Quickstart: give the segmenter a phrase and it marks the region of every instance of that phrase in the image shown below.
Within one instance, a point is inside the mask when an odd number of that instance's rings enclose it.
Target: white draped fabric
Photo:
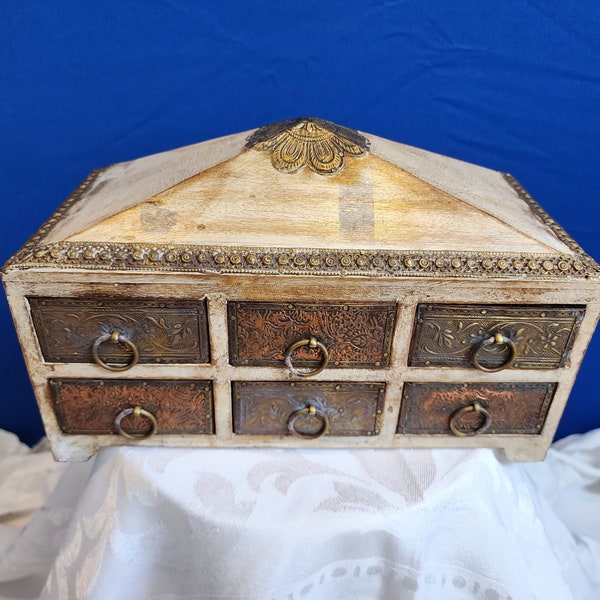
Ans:
[[[45,447],[30,451],[5,432],[0,435],[0,599],[189,600],[255,599],[260,600],[405,600],[530,600],[598,600],[600,589],[600,429],[556,443],[543,463],[505,463],[490,450],[369,450],[182,449],[106,448],[88,463],[64,465],[53,462]]]

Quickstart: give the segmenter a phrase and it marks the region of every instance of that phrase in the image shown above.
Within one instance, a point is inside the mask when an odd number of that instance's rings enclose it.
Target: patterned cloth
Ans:
[[[5,547],[0,559],[0,598],[171,600],[219,599],[294,600],[381,599],[592,600],[600,597],[600,525],[592,509],[600,494],[600,434],[599,430],[554,449],[544,463],[512,464],[502,463],[491,450],[371,450],[187,449],[115,448],[101,450],[96,458],[85,464],[58,465],[47,460],[46,468],[59,485],[23,531],[0,537]],[[560,481],[572,490],[575,480],[580,484],[578,513],[569,524],[568,498]],[[0,497],[16,499],[10,490],[1,490]]]

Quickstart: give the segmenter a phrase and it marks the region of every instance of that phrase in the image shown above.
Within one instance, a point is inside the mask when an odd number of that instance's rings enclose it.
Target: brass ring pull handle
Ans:
[[[511,367],[516,358],[517,352],[516,346],[512,340],[498,332],[490,337],[484,339],[474,346],[471,355],[471,362],[473,366],[482,371],[489,372],[496,372]],[[478,355],[481,349],[494,344],[508,346],[509,350],[509,357],[502,363],[495,367],[489,367],[482,364],[479,360]]]
[[[465,406],[452,413],[449,424],[451,430],[454,435],[458,437],[469,437],[484,433],[490,426],[492,421],[490,413],[476,401],[473,404]],[[484,419],[482,424],[474,430],[466,431],[462,430],[457,427],[456,421],[464,415],[473,412],[483,415]]]
[[[302,339],[290,345],[285,354],[285,364],[292,374],[302,377],[308,377],[316,375],[321,372],[327,367],[329,360],[329,353],[326,347],[314,337],[311,336],[310,338]],[[311,348],[319,348],[322,354],[322,359],[320,364],[316,369],[309,371],[302,371],[293,366],[292,359],[292,355],[295,350],[304,346],[308,346]]]
[[[329,418],[323,411],[312,405],[295,411],[290,415],[288,422],[288,430],[290,434],[296,437],[304,439],[315,439],[325,434],[329,428]],[[316,416],[321,422],[321,427],[314,433],[304,433],[297,430],[295,426],[297,419],[307,414],[312,416]]]
[[[118,414],[115,420],[115,427],[118,433],[127,439],[136,440],[141,440],[149,438],[156,434],[158,427],[157,419],[152,413],[139,406],[136,406],[132,408],[130,407],[123,410]],[[147,418],[151,424],[151,428],[148,432],[138,433],[131,433],[124,430],[121,425],[122,419],[132,414],[136,416],[141,416]]]
[[[137,364],[139,357],[139,352],[135,344],[124,336],[118,331],[111,332],[100,336],[95,340],[92,346],[92,355],[95,362],[104,368],[113,371],[124,371],[129,369]],[[129,362],[124,365],[115,365],[105,362],[99,355],[99,348],[103,343],[108,341],[115,343],[123,343],[131,350],[133,354]]]

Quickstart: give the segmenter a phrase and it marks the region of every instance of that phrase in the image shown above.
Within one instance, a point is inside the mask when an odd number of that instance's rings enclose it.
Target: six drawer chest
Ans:
[[[510,460],[542,460],[551,442],[600,312],[600,268],[511,176],[313,118],[299,118],[94,171],[4,267],[3,282],[50,445],[57,460],[86,460],[100,447],[112,445],[226,447],[489,447],[501,449]]]

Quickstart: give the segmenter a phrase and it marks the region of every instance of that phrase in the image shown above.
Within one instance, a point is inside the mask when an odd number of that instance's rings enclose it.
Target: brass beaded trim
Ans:
[[[44,246],[34,251],[26,260],[27,266],[55,266],[61,268],[120,270],[187,271],[225,273],[300,274],[404,277],[408,276],[520,278],[590,277],[589,265],[580,257],[545,254],[526,254],[516,255],[479,253],[364,251],[342,250],[266,248],[207,246],[63,243]]]
[[[7,262],[3,269],[41,267],[111,270],[141,270],[219,273],[240,273],[316,275],[323,276],[432,277],[514,279],[600,278],[600,267],[529,195],[510,175],[504,175],[507,181],[540,219],[573,251],[576,255],[540,254],[515,254],[471,252],[429,251],[347,250],[340,249],[239,247],[221,246],[153,245],[147,244],[64,242],[43,245],[43,240],[74,204],[78,202],[103,170],[93,172],[24,246],[20,251]]]

